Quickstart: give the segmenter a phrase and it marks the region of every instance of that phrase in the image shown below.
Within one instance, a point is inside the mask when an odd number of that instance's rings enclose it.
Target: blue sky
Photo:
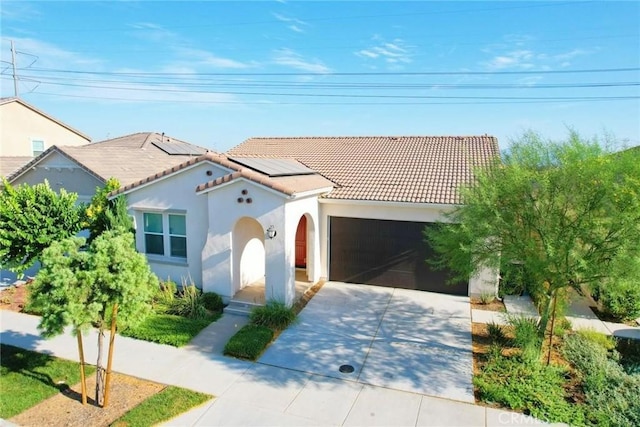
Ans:
[[[550,138],[563,138],[569,126],[586,136],[608,133],[630,145],[640,145],[640,3],[635,1],[471,2],[323,1],[185,2],[145,1],[99,2],[1,1],[1,96],[13,96],[10,39],[15,43],[19,93],[27,101],[98,140],[144,131],[157,131],[222,152],[252,136],[397,135],[456,135],[489,134],[498,137],[502,148],[530,128]]]

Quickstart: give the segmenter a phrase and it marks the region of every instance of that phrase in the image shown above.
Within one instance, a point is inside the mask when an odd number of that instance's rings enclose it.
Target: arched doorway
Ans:
[[[296,281],[309,282],[313,281],[314,277],[314,270],[316,267],[316,233],[315,224],[312,216],[308,214],[302,214],[297,225],[295,237],[295,259]]]
[[[255,219],[247,217],[243,217],[236,222],[233,231],[232,245],[233,271],[233,285],[235,293],[250,285],[262,288],[261,292],[264,293],[265,259],[264,236],[264,231],[261,225]]]

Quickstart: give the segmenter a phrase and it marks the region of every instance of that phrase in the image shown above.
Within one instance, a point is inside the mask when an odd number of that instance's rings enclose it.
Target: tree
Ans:
[[[145,257],[135,250],[133,235],[115,230],[105,232],[96,237],[86,250],[82,249],[85,243],[84,239],[75,237],[52,243],[42,254],[42,266],[33,284],[32,305],[43,315],[39,327],[46,338],[62,333],[65,327],[70,325],[77,334],[93,326],[98,328],[98,354],[96,376],[96,402],[101,406],[105,404],[106,372],[102,362],[105,332],[112,320],[115,327],[115,311],[120,325],[135,325],[144,319],[151,309],[150,301],[158,285],[157,277],[151,272]],[[81,355],[81,341],[79,341]]]
[[[425,234],[438,255],[436,265],[450,268],[457,274],[456,278],[469,278],[480,265],[500,269],[503,277],[525,276],[527,291],[539,295],[542,302],[540,332],[546,332],[549,319],[555,319],[557,301],[565,296],[568,288],[595,287],[612,280],[625,280],[634,269],[618,268],[640,255],[640,151],[634,150],[612,153],[596,140],[585,140],[572,131],[566,141],[546,141],[534,133],[527,133],[504,154],[502,164],[498,159],[491,169],[477,171],[474,185],[461,189],[464,203],[447,216],[451,224],[442,224]]]
[[[131,219],[127,212],[126,200],[124,196],[119,196],[109,201],[108,194],[120,188],[120,182],[115,178],[109,178],[102,188],[97,188],[96,192],[86,210],[86,228],[91,232],[87,242],[90,243],[103,232],[109,230],[120,229],[124,231],[134,232],[135,230]]]
[[[24,184],[14,188],[7,181],[3,179],[3,188],[0,194],[0,265],[21,274],[36,262],[44,249],[48,247],[51,243],[75,235],[81,228],[83,213],[83,207],[76,205],[77,197],[76,193],[68,193],[63,189],[58,193],[51,189],[48,182],[32,186]]]

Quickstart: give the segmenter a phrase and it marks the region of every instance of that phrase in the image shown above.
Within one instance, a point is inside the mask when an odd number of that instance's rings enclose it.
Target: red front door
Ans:
[[[296,233],[295,242],[295,266],[301,268],[306,268],[306,255],[307,243],[306,239],[307,235],[307,223],[306,216],[302,216],[299,222]]]

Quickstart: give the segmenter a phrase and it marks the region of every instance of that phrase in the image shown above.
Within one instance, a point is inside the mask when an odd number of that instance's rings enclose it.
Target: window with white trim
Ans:
[[[145,253],[152,255],[164,256],[185,259],[187,258],[186,217],[184,214],[144,212],[143,215],[143,224]]]
[[[32,140],[32,151],[33,157],[36,157],[41,154],[45,151],[44,145],[44,141],[42,140]]]

